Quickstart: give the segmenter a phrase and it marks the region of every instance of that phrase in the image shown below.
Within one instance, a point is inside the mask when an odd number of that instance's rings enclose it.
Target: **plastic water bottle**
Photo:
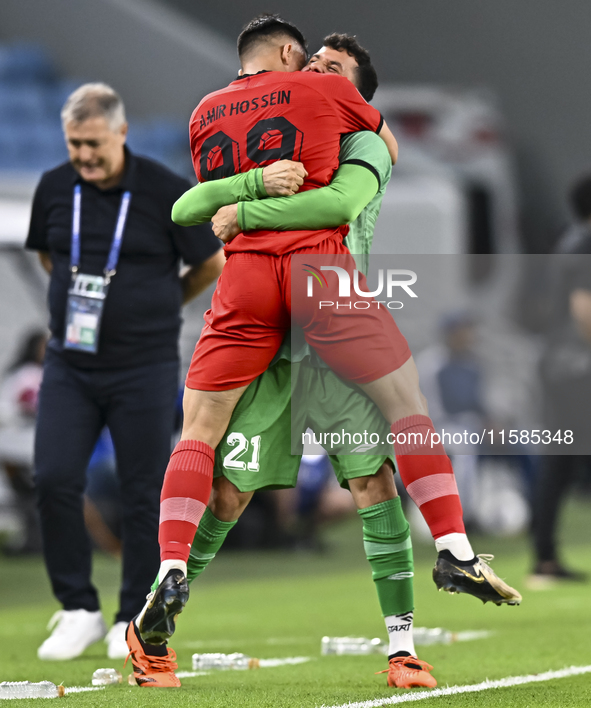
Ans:
[[[92,686],[101,686],[122,683],[122,674],[114,668],[102,668],[95,671],[92,676]]]
[[[359,655],[382,654],[387,653],[388,644],[379,638],[372,639],[355,637],[332,637],[324,636],[321,641],[321,655]]]
[[[415,645],[422,646],[437,644],[450,644],[455,641],[457,638],[456,634],[448,630],[440,628],[413,627],[413,637]]]
[[[378,638],[373,639],[354,637],[332,637],[324,636],[321,643],[321,655],[353,655],[388,654],[389,647],[388,643]],[[446,629],[436,628],[414,627],[413,632],[414,643],[418,646],[423,646],[437,644],[450,644],[458,639],[458,635]]]
[[[242,670],[259,668],[260,664],[258,659],[249,657],[241,653],[226,654],[222,653],[198,653],[192,655],[192,664],[193,670]]]
[[[0,682],[0,699],[41,698],[54,698],[64,696],[65,690],[63,686],[57,686],[51,682],[45,681],[34,683],[28,681],[14,682],[5,682]]]

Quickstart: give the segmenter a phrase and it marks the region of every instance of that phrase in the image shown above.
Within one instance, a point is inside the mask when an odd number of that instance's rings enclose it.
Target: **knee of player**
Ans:
[[[245,509],[253,495],[251,492],[242,493],[230,483],[223,485],[217,485],[214,489],[209,505],[210,510],[215,518],[220,521],[229,522],[237,520]]]

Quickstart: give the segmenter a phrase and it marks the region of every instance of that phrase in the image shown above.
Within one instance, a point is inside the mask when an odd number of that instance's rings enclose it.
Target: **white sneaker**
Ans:
[[[44,660],[68,660],[79,656],[87,647],[106,636],[107,630],[101,611],[91,612],[81,609],[69,611],[61,610],[55,613],[48,624],[48,630],[54,629],[51,635],[38,649],[38,658]]]
[[[125,636],[127,627],[130,622],[122,622],[124,621],[115,623],[104,639],[108,646],[107,652],[109,659],[126,659],[129,651]]]

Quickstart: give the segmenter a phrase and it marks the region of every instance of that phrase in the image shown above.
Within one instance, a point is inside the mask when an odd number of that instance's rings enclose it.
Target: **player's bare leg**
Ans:
[[[522,596],[497,576],[486,562],[487,556],[476,557],[465,532],[460,499],[451,463],[428,415],[427,401],[420,390],[418,373],[412,356],[398,369],[375,381],[360,386],[374,400],[391,426],[398,470],[408,493],[420,509],[432,533],[439,555],[433,573],[434,582],[440,590],[473,594],[484,602],[492,601],[496,604],[520,604]]]
[[[390,424],[408,416],[417,415],[428,415],[428,406],[427,401],[420,389],[418,372],[413,358],[411,356],[400,368],[374,381],[359,385],[374,401]]]
[[[217,519],[224,522],[232,522],[237,520],[241,515],[253,496],[254,492],[240,492],[237,487],[225,477],[221,476],[214,479],[211,498],[208,507],[215,517]]]
[[[215,451],[229,423],[233,410],[246,387],[222,391],[202,391],[185,388],[183,404],[184,420],[181,439],[172,453],[162,488],[159,535],[161,551],[161,565],[158,578],[159,584],[155,591],[148,596],[147,602],[136,621],[143,640],[150,644],[162,644],[173,634],[177,617],[188,601],[187,562],[193,538],[210,497],[212,486]]]

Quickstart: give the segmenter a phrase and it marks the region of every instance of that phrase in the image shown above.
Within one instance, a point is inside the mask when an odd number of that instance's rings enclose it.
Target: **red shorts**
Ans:
[[[187,388],[211,391],[226,390],[248,385],[268,368],[292,323],[303,329],[306,340],[339,376],[355,383],[366,383],[377,379],[399,368],[411,357],[411,351],[390,313],[371,298],[360,297],[352,287],[350,298],[340,298],[336,272],[322,273],[316,280],[323,285],[311,288],[310,268],[303,268],[303,261],[336,265],[347,270],[353,283],[354,260],[338,234],[315,246],[279,256],[249,252],[231,254],[224,267],[212,299],[212,306],[205,316],[205,325],[195,349],[186,380]],[[361,289],[366,292],[365,280],[361,274],[359,284]],[[303,254],[308,258],[296,258],[292,270],[292,256]],[[364,309],[355,309],[361,302]]]

